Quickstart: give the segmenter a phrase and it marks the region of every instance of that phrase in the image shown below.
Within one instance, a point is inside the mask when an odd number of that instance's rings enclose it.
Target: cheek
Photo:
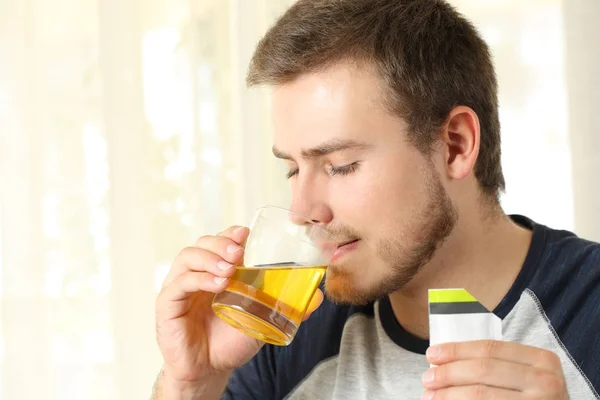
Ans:
[[[390,165],[374,165],[369,168],[363,168],[357,176],[333,178],[330,187],[330,199],[333,210],[340,223],[349,225],[363,232],[369,231],[381,234],[385,227],[390,225],[396,227],[403,221],[408,221],[427,201],[424,175],[419,167],[415,168],[415,164],[408,166],[394,163]]]
[[[382,186],[381,177],[377,177],[365,168],[362,168],[358,173],[344,177],[332,177],[330,185],[330,193],[329,197],[334,210],[340,218],[340,222],[346,224],[351,224],[351,220],[357,219],[362,221],[361,215],[366,216],[374,210],[378,205],[382,198],[383,193],[381,193]]]

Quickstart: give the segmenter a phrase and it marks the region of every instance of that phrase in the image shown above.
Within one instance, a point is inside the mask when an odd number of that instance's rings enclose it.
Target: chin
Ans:
[[[361,268],[352,268],[348,263],[344,266],[338,265],[330,265],[325,276],[325,293],[329,300],[339,304],[350,305],[364,305],[374,301],[403,288],[413,279],[420,269],[417,265],[400,268],[387,267],[387,272],[380,272],[381,268],[375,268],[374,266],[368,270]]]
[[[338,304],[353,305],[364,305],[379,298],[386,293],[380,293],[377,289],[379,285],[368,286],[363,283],[357,284],[358,277],[349,272],[331,268],[327,272],[325,279],[325,293],[328,299]]]

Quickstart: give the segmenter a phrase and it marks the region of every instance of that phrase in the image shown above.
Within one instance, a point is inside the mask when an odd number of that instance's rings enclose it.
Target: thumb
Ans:
[[[304,318],[304,320],[308,319],[313,312],[321,305],[324,299],[324,297],[323,292],[319,289],[317,289],[317,290],[313,296],[306,312]]]

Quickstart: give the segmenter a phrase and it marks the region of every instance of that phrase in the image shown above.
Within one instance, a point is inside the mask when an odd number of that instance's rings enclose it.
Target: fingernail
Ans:
[[[421,400],[432,400],[434,398],[435,392],[433,391],[426,391],[422,396]]]
[[[240,245],[231,244],[229,245],[228,245],[226,249],[227,253],[232,254],[238,251],[242,250],[242,247],[238,246]]]
[[[236,228],[235,228],[233,232],[235,234],[237,234],[241,232],[241,231],[245,228],[241,226]]]
[[[434,360],[439,358],[441,354],[441,347],[437,346],[432,346],[428,348],[426,352],[426,355],[429,360]]]
[[[435,379],[435,371],[432,369],[430,369],[424,373],[422,377],[422,382],[427,384],[428,383],[432,383]]]
[[[219,261],[218,263],[217,261],[217,266],[220,270],[225,271],[232,267],[233,265],[224,261]]]
[[[215,277],[214,280],[216,284],[220,285],[224,283],[224,282],[228,280],[228,278]]]

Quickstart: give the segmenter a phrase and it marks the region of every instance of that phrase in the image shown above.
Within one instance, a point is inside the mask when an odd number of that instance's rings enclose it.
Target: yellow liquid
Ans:
[[[293,267],[280,266],[255,268],[238,267],[226,291],[216,296],[213,302],[213,311],[225,321],[249,335],[266,342],[279,345],[286,345],[290,343],[298,328],[314,294],[326,271],[326,266],[297,266]]]

